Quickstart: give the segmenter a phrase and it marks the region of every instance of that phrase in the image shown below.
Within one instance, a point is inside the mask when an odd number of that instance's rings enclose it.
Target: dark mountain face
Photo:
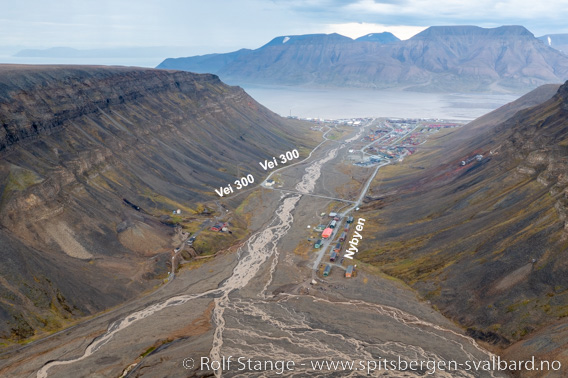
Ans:
[[[0,339],[11,340],[25,339],[37,332],[57,329],[67,320],[95,313],[120,303],[155,285],[156,279],[167,272],[171,257],[173,228],[161,224],[163,217],[179,207],[188,218],[197,216],[203,203],[220,198],[213,190],[233,182],[238,172],[252,174],[261,181],[263,173],[258,162],[277,153],[306,145],[304,125],[283,119],[258,104],[241,89],[225,85],[215,76],[150,69],[66,66],[5,66],[0,66],[0,252]]]
[[[360,258],[411,285],[449,317],[467,327],[470,336],[505,347],[519,340],[526,340],[534,333],[541,341],[544,336],[538,330],[554,331],[556,322],[566,323],[568,312],[568,266],[566,257],[568,200],[568,122],[568,82],[558,89],[551,86],[539,89],[514,103],[452,133],[433,140],[431,150],[405,160],[403,166],[390,166],[377,176],[377,183],[363,210],[368,224],[376,224],[377,230]],[[535,356],[545,356],[550,345],[541,344],[530,347]],[[566,349],[565,339],[553,348]],[[473,157],[483,155],[478,161]]]
[[[158,67],[212,72],[231,82],[240,83],[291,84],[384,88],[400,87],[418,91],[482,92],[501,91],[519,92],[534,88],[542,84],[562,82],[568,78],[568,57],[544,44],[522,26],[504,26],[492,29],[485,29],[473,26],[442,26],[429,28],[408,40],[377,44],[375,34],[360,38],[356,41],[337,35],[318,35],[278,37],[259,49],[237,53],[223,54],[165,60]]]

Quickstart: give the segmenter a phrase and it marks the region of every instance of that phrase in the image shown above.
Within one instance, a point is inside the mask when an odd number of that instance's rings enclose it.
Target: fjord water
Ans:
[[[425,93],[397,90],[380,90],[344,88],[309,88],[285,86],[250,85],[241,86],[256,100],[273,111],[283,116],[297,116],[303,118],[328,118],[332,119],[366,117],[435,118],[439,119],[472,120],[518,98],[517,94],[443,93]]]

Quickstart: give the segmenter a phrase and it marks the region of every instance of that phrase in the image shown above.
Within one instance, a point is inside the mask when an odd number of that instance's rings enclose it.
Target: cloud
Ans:
[[[373,0],[230,0],[189,1],[185,0],[139,0],[134,7],[130,0],[59,0],[55,2],[40,0],[11,1],[2,10],[0,29],[2,44],[35,47],[69,46],[81,49],[129,46],[178,46],[199,47],[199,53],[231,51],[242,47],[256,48],[280,35],[334,32],[353,37],[375,32],[389,31],[404,40],[426,27],[436,25],[475,25],[485,27],[516,24],[525,26],[536,35],[568,32],[565,16],[568,12],[568,0],[531,1],[525,0]]]
[[[342,8],[345,13],[356,15],[367,15],[367,17],[392,17],[396,19],[404,18],[416,21],[421,19],[429,25],[433,25],[442,22],[458,23],[469,22],[495,22],[502,24],[504,20],[513,20],[531,22],[540,18],[558,20],[565,20],[565,16],[568,9],[568,3],[564,0],[535,1],[531,0],[485,0],[467,1],[445,0],[406,0],[398,2],[366,0],[351,1]],[[380,22],[387,23],[383,18]]]

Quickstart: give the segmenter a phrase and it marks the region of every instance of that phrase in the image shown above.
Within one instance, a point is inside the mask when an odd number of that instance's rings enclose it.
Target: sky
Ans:
[[[389,31],[402,39],[407,39],[429,26],[438,25],[475,25],[483,27],[495,27],[503,25],[523,25],[537,36],[559,33],[568,33],[568,0],[507,0],[503,1],[487,0],[464,1],[448,0],[246,0],[95,0],[19,0],[0,0],[4,3],[0,15],[0,62],[20,62],[27,59],[12,57],[19,50],[33,48],[71,47],[77,49],[112,49],[98,54],[114,55],[140,60],[141,55],[172,56],[184,56],[233,51],[242,48],[258,48],[277,36],[313,33],[338,33],[354,38],[370,33]],[[39,58],[26,58],[34,63]]]

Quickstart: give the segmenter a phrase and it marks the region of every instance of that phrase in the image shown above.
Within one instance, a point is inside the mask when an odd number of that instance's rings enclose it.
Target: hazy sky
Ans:
[[[53,0],[1,0],[3,4],[0,16],[0,48],[5,56],[7,48],[43,48],[65,46],[83,49],[120,47],[185,46],[185,50],[195,54],[231,51],[243,47],[256,49],[278,35],[337,32],[354,38],[372,32],[390,31],[403,40],[432,25],[475,25],[486,27],[516,24],[525,26],[537,36],[554,33],[568,33],[568,0],[508,0],[504,1],[486,0],[465,1],[453,0],[303,0],[137,0]]]

